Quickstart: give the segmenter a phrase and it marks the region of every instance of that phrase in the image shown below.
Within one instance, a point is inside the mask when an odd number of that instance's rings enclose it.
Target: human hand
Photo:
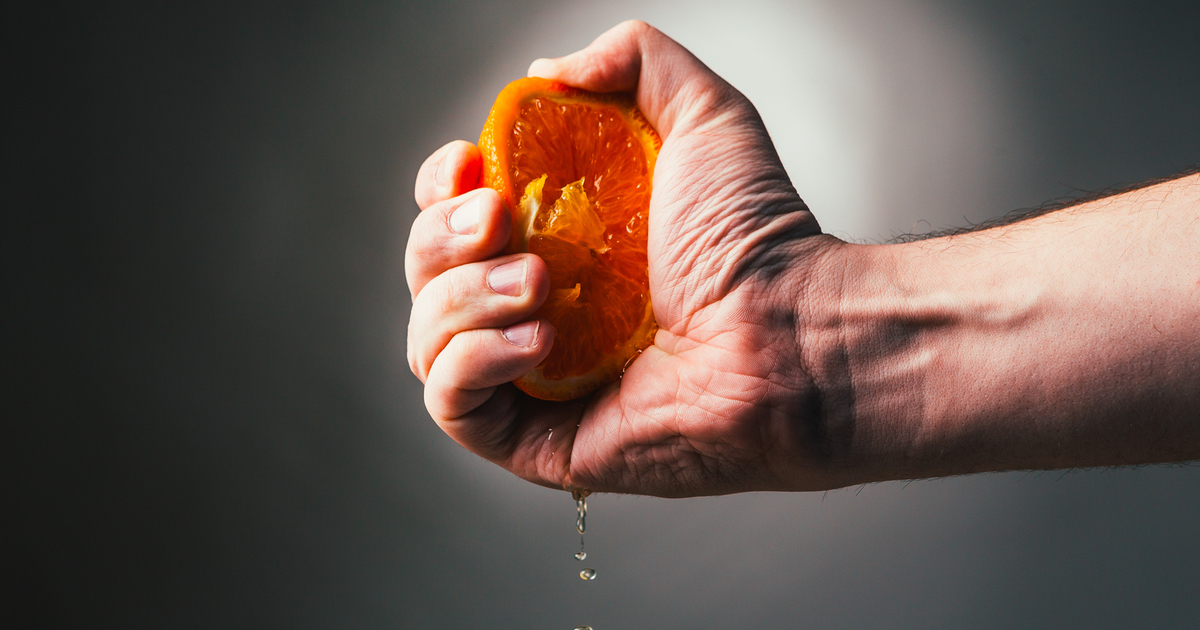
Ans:
[[[650,289],[659,329],[654,344],[633,361],[621,380],[582,400],[557,403],[529,398],[508,382],[540,363],[553,343],[554,331],[546,321],[529,320],[546,296],[548,281],[544,264],[533,254],[502,255],[512,221],[498,194],[479,187],[480,155],[475,147],[462,141],[443,147],[420,168],[415,194],[422,212],[413,225],[406,255],[406,272],[413,299],[407,350],[413,371],[425,384],[425,404],[440,428],[469,449],[530,481],[551,487],[673,496],[716,494],[753,490],[813,488],[836,485],[821,477],[819,390],[805,369],[798,326],[809,274],[840,242],[820,234],[819,226],[791,185],[759,117],[749,101],[672,40],[641,22],[626,22],[609,31],[584,50],[560,59],[534,61],[529,73],[597,92],[628,91],[663,139],[654,177],[648,248]]]

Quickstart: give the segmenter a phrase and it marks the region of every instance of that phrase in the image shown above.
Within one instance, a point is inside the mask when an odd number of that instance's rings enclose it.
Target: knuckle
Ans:
[[[426,374],[421,368],[417,360],[416,356],[411,347],[410,347],[407,353],[407,357],[411,371],[423,384],[426,380]]]
[[[417,337],[413,334],[413,327],[410,321],[408,336],[406,346],[406,356],[411,371],[422,383],[426,382],[428,375],[428,366],[421,360],[418,351],[418,342],[414,341]]]
[[[416,262],[422,262],[437,253],[444,250],[445,235],[443,227],[431,211],[425,211],[413,223],[413,232],[408,241],[408,250]]]
[[[444,146],[435,152],[423,162],[418,171],[414,187],[414,198],[420,208],[424,210],[438,201],[438,190],[435,173],[442,160],[445,159],[446,150]]]
[[[625,20],[620,26],[625,30],[635,35],[640,35],[655,30],[651,25],[644,21],[636,19]]]
[[[421,255],[419,246],[415,241],[415,237],[411,236],[406,248],[404,263],[404,270],[407,283],[414,301],[428,279],[429,273],[426,267],[426,259]]]
[[[470,153],[473,145],[460,139],[443,145],[427,158],[418,171],[414,193],[418,205],[423,209],[427,208],[456,194],[463,171],[471,165]]]
[[[442,303],[453,308],[460,308],[465,304],[471,304],[473,295],[481,292],[478,286],[479,282],[478,274],[468,268],[460,267],[451,270],[439,276],[439,285],[438,290]]]
[[[441,334],[452,334],[472,327],[472,314],[476,305],[487,302],[486,295],[479,286],[478,273],[470,267],[457,267],[432,278],[414,302],[413,311],[414,325],[425,331],[423,338],[428,339],[436,338]]]

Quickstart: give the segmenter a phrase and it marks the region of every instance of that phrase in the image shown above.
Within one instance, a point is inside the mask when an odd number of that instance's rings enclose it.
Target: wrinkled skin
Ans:
[[[465,447],[525,479],[550,487],[671,496],[718,494],[751,490],[794,489],[809,471],[817,488],[822,465],[820,394],[802,359],[800,322],[804,317],[806,287],[841,243],[825,235],[792,186],[759,117],[749,101],[672,40],[641,22],[626,22],[604,34],[584,50],[560,59],[534,61],[529,73],[593,91],[633,92],[641,109],[664,140],[654,176],[649,238],[649,272],[654,310],[661,327],[654,344],[633,362],[621,380],[579,401],[552,403],[529,398],[507,382],[539,364],[553,344],[554,331],[546,321],[529,320],[548,292],[546,266],[534,255],[501,256],[512,222],[496,193],[479,187],[480,154],[472,144],[457,141],[440,149],[420,168],[415,195],[422,212],[412,226],[405,269],[413,300],[407,348],[413,372],[425,383],[425,406],[442,429]],[[503,274],[488,274],[502,263],[516,261],[525,271],[504,291]],[[473,205],[479,221],[469,221]]]

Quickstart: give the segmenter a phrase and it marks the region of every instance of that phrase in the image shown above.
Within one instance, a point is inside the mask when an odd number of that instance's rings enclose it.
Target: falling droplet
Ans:
[[[586,552],[585,551],[581,551],[574,554],[574,558],[578,561],[580,561],[584,560],[587,556]]]
[[[571,496],[576,500],[577,510],[577,519],[576,526],[577,530],[581,535],[585,533],[586,527],[586,520],[587,510],[586,497],[588,493],[585,491],[573,491]]]
[[[586,580],[593,580],[596,576],[596,571],[591,568],[585,568],[579,574],[581,579]]]

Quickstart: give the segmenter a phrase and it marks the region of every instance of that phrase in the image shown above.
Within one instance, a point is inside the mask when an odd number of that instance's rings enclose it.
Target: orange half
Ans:
[[[650,300],[647,261],[648,213],[654,167],[661,141],[628,94],[596,94],[544,79],[527,78],[512,82],[500,93],[484,127],[479,144],[484,159],[483,184],[499,192],[513,212],[513,232],[508,249],[510,253],[529,252],[541,256],[550,270],[550,295],[534,316],[547,319],[558,333],[549,356],[534,369],[513,382],[525,392],[550,401],[578,398],[619,377],[630,360],[651,343],[656,326]]]

